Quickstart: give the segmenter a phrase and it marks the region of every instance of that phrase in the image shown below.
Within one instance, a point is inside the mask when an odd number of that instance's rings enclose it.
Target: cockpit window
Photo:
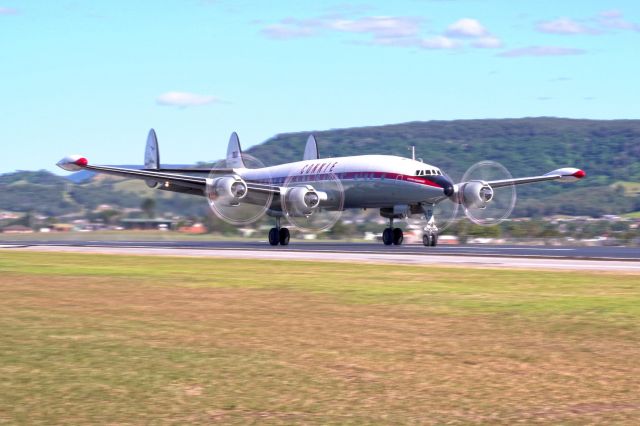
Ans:
[[[436,169],[429,169],[425,170],[416,170],[416,175],[419,176],[423,176],[438,175],[442,175],[442,173],[440,170]]]

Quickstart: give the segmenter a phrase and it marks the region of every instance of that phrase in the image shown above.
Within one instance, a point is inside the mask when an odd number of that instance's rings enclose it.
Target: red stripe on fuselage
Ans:
[[[287,177],[277,177],[270,179],[263,179],[252,180],[250,181],[268,184],[283,184],[288,180],[289,183],[300,182],[310,183],[309,182],[333,179],[334,176],[341,180],[360,180],[365,181],[371,179],[380,179],[389,180],[404,181],[439,188],[443,188],[441,185],[426,178],[409,175],[395,173],[375,172],[341,172],[343,173],[298,174]]]

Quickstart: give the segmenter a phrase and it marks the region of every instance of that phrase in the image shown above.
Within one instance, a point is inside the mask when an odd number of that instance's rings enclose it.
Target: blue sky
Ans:
[[[164,1],[54,1],[0,0],[0,172],[55,168],[54,163],[65,154],[81,153],[97,164],[141,164],[148,128],[157,129],[163,163],[190,163],[223,157],[230,132],[237,130],[244,148],[262,142],[276,133],[396,123],[416,120],[545,116],[607,119],[640,117],[640,1],[483,1],[479,0],[313,1],[170,0]]]

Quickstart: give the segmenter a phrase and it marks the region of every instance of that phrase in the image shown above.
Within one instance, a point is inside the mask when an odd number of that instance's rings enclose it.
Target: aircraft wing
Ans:
[[[77,155],[72,155],[64,158],[57,163],[58,166],[68,171],[88,170],[133,179],[138,179],[157,184],[159,188],[170,191],[187,193],[206,197],[206,190],[207,182],[212,174],[223,176],[237,174],[233,168],[225,169],[134,169],[109,166],[99,166],[89,165],[87,159]],[[249,191],[280,193],[280,188],[276,186],[247,182],[247,187]]]
[[[583,178],[586,175],[584,171],[576,168],[561,168],[540,176],[536,176],[520,178],[492,181],[487,181],[487,184],[493,188],[498,188],[512,185],[516,185],[539,182],[554,180],[571,181]]]

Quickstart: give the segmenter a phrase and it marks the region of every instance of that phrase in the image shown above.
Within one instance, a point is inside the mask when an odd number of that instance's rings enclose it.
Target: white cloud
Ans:
[[[498,38],[494,36],[488,36],[482,37],[477,39],[471,43],[472,46],[478,48],[499,48],[503,46],[502,41]]]
[[[18,13],[16,9],[12,8],[4,7],[0,7],[0,15],[14,15]]]
[[[599,25],[607,29],[612,29],[640,31],[640,24],[631,22],[625,19],[623,15],[620,11],[616,10],[607,10],[599,13],[598,17],[596,19]]]
[[[571,35],[578,34],[599,34],[598,30],[594,29],[568,18],[560,18],[555,20],[539,22],[536,27],[538,31],[546,33]]]
[[[622,14],[619,10],[613,9],[611,10],[605,10],[600,12],[598,16],[605,18],[619,18],[623,16]]]
[[[376,44],[390,44],[383,41],[389,39],[415,36],[419,33],[421,19],[409,17],[373,16],[354,19],[330,17],[306,19],[286,18],[275,24],[269,25],[262,29],[261,33],[270,38],[279,39],[288,39],[306,37],[325,31],[366,34],[371,36]]]
[[[588,22],[588,25],[576,20],[570,18],[564,17],[553,20],[537,22],[536,30],[544,33],[568,35],[588,34],[595,35],[603,34],[612,30],[625,30],[640,31],[640,24],[626,20],[623,15],[619,10],[606,10],[601,12],[596,16],[583,20],[583,22]]]
[[[331,20],[326,22],[326,27],[337,31],[359,33],[369,33],[376,37],[382,38],[399,37],[407,37],[414,36],[419,32],[420,22],[417,18],[407,17],[374,16],[350,20],[346,19],[339,19]]]
[[[500,38],[497,37],[490,33],[478,20],[470,18],[462,18],[448,26],[444,34],[449,37],[457,38],[472,39],[469,43],[470,47],[481,48],[497,48],[502,47],[503,44]]]
[[[171,91],[159,95],[156,99],[156,104],[164,106],[175,106],[183,108],[193,106],[197,106],[220,102],[220,99],[214,96],[175,91]]]
[[[448,26],[445,34],[452,37],[468,37],[472,38],[479,37],[483,37],[489,35],[488,31],[486,29],[478,20],[470,18],[462,18]]]
[[[348,19],[344,17],[334,15],[308,19],[286,18],[277,23],[265,26],[259,31],[266,37],[282,40],[307,37],[329,32],[369,35],[369,40],[350,41],[354,43],[385,46],[404,47],[417,47],[425,49],[451,49],[460,48],[466,45],[476,48],[498,48],[503,46],[502,40],[488,31],[478,20],[470,18],[463,18],[451,24],[443,33],[425,38],[420,35],[423,18],[407,16],[371,16]]]
[[[552,46],[528,46],[530,47],[519,48],[505,51],[498,54],[498,56],[507,57],[537,56],[558,56],[577,55],[585,53],[586,51],[581,49]]]
[[[462,47],[462,43],[460,41],[449,38],[445,36],[436,36],[421,40],[420,46],[425,49],[452,49]]]

